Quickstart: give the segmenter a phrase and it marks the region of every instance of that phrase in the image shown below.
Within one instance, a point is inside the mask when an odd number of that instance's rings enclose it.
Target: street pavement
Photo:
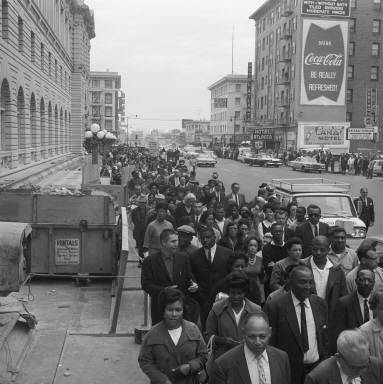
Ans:
[[[315,173],[305,173],[293,170],[289,167],[271,168],[252,166],[228,159],[218,159],[218,163],[215,168],[196,168],[197,180],[204,185],[210,179],[213,171],[219,172],[219,179],[224,183],[226,190],[226,194],[230,192],[230,184],[237,181],[240,185],[240,191],[245,194],[246,201],[250,201],[257,195],[258,187],[264,182],[268,183],[275,179],[282,178],[286,179],[291,178],[311,178],[313,177],[324,178],[336,181],[342,181],[351,185],[351,193],[353,197],[358,197],[360,188],[367,187],[369,192],[369,196],[374,200],[376,217],[375,226],[369,229],[368,235],[383,234],[383,206],[381,202],[383,195],[383,183],[382,178],[378,177],[371,179],[367,179],[362,176],[346,175],[326,173],[319,174]]]

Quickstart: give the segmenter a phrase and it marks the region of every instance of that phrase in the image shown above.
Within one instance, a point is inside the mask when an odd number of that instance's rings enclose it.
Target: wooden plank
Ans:
[[[128,238],[129,234],[128,222],[126,208],[122,206],[121,210],[122,224],[122,246],[119,264],[117,282],[117,289],[115,298],[112,304],[112,315],[111,326],[109,332],[111,335],[116,333],[118,319],[121,303],[122,293],[124,285],[125,276],[127,263],[129,252],[129,242]]]

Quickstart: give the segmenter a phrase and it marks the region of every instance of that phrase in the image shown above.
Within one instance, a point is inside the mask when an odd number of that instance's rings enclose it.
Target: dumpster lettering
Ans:
[[[80,258],[80,239],[56,239],[55,244],[55,265],[66,265],[79,264]]]

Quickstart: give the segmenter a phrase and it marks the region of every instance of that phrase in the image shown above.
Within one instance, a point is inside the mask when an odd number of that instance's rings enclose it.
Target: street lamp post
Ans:
[[[127,121],[127,126],[126,133],[127,137],[126,138],[126,143],[128,147],[129,145],[129,118],[137,118],[138,116],[137,114],[133,114],[131,115],[130,115],[126,117]]]
[[[116,139],[115,135],[105,129],[101,130],[98,124],[95,123],[91,125],[90,130],[85,131],[84,138],[84,146],[86,150],[92,154],[92,164],[98,164],[98,156],[100,145],[102,145],[102,152],[104,152],[106,146],[111,146]]]

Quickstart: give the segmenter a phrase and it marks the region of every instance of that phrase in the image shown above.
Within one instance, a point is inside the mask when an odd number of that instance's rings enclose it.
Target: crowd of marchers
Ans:
[[[348,246],[345,229],[321,223],[321,208],[315,205],[282,207],[271,185],[259,182],[252,200],[247,202],[236,180],[225,186],[216,171],[205,185],[199,184],[195,169],[189,169],[182,158],[177,161],[159,157],[155,159],[137,153],[129,158],[134,168],[128,186],[130,193],[129,210],[137,249],[140,259],[142,289],[150,296],[152,327],[144,339],[138,359],[139,365],[152,384],[236,383],[241,384],[323,384],[383,384],[383,269],[376,250],[370,245],[354,250]],[[367,228],[374,225],[374,203],[364,187],[355,203]]]

